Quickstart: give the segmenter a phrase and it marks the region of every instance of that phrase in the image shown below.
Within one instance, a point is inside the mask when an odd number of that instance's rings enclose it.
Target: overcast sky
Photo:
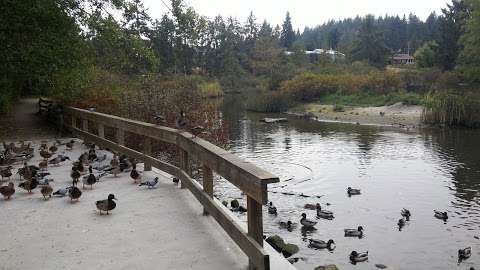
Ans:
[[[331,19],[339,19],[369,14],[380,15],[400,15],[414,13],[423,20],[433,11],[440,13],[441,8],[445,7],[447,2],[452,0],[339,0],[240,0],[185,0],[189,5],[194,7],[197,12],[201,14],[212,18],[219,14],[225,17],[230,16],[236,17],[243,22],[252,10],[260,23],[265,19],[273,25],[282,23],[285,17],[286,11],[290,12],[294,29],[300,28],[301,31],[306,26],[315,26],[323,23]],[[150,13],[153,18],[160,18],[162,14],[168,11],[161,0],[143,0]],[[162,0],[168,5],[170,5],[170,0]]]

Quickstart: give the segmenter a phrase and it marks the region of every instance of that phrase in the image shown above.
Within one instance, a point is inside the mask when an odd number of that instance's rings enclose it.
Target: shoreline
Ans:
[[[381,126],[402,128],[409,129],[416,129],[426,127],[428,127],[421,122],[423,107],[416,105],[405,105],[401,103],[397,103],[389,106],[373,107],[342,106],[343,110],[341,111],[334,111],[334,105],[329,105],[314,103],[310,103],[308,104],[300,105],[286,112],[289,115],[305,118],[309,118],[321,122],[342,123],[373,126]]]

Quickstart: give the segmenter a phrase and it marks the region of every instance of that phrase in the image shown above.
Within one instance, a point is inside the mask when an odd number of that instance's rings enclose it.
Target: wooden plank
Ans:
[[[184,171],[189,175],[191,175],[189,157],[188,152],[184,151],[183,149],[179,148],[178,151],[180,159],[180,168]],[[182,189],[185,188],[183,181],[182,181],[180,186]]]
[[[202,165],[203,187],[204,192],[208,194],[212,199],[213,197],[213,173],[211,169],[207,166],[206,165]],[[204,208],[204,215],[208,215],[208,211]]]
[[[247,195],[247,215],[248,231],[248,235],[254,239],[259,245],[263,246],[263,220],[262,205],[260,204],[254,199]],[[249,259],[249,269],[254,270],[252,269],[257,269],[255,262]]]
[[[150,156],[152,155],[152,143],[150,138],[149,137],[145,137],[144,139],[143,146],[144,151],[143,152],[145,155]],[[144,170],[147,171],[151,171],[152,169],[152,167],[150,163],[144,163]]]
[[[179,178],[205,208],[209,215],[213,217],[249,258],[251,263],[255,265],[258,270],[270,270],[270,265],[269,256],[258,242],[253,238],[238,224],[229,215],[224,207],[213,198],[205,192],[201,186],[185,172],[179,168],[129,148],[119,145],[114,142],[104,139],[76,128],[72,128],[73,132],[80,137],[86,140],[118,152],[122,153],[139,160],[150,163],[155,167]]]
[[[184,182],[187,187],[200,202],[211,216],[213,217],[249,258],[250,263],[254,265],[256,270],[269,270],[270,268],[269,256],[265,251],[261,245],[245,232],[241,226],[234,221],[225,211],[229,211],[218,203],[206,193],[202,191],[202,187],[193,179],[191,179],[185,172],[180,171],[178,176],[180,180]]]
[[[82,122],[82,128],[83,130],[88,132],[88,121],[87,119],[83,119]]]

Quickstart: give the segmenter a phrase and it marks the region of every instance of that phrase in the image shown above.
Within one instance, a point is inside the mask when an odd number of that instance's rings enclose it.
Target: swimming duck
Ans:
[[[273,203],[271,202],[269,202],[268,211],[269,215],[270,214],[276,215],[277,213],[277,209],[274,205],[273,207]]]
[[[304,207],[304,209],[312,210],[316,210],[317,208],[316,204],[305,204]]]
[[[141,175],[136,169],[136,164],[133,164],[132,167],[133,167],[131,173],[130,171],[130,176],[134,181],[134,183],[136,183],[138,182],[136,181],[141,179]]]
[[[50,198],[53,191],[52,187],[47,183],[47,185],[42,186],[41,191],[42,194],[44,198],[44,200],[47,200],[47,197]]]
[[[69,198],[70,196],[71,201],[76,200],[78,201],[82,194],[82,192],[78,187],[74,186],[73,186],[69,188],[68,192]]]
[[[317,213],[317,217],[323,218],[326,219],[333,219],[334,217],[333,212],[324,210],[322,210],[321,206],[318,202],[316,206]]]
[[[359,225],[357,229],[344,229],[345,238],[346,237],[362,237],[363,235],[363,227]]]
[[[24,190],[28,191],[29,194],[31,194],[33,189],[34,189],[38,186],[38,182],[37,182],[36,178],[31,178],[33,179],[29,180],[23,182],[19,184],[19,187],[23,188]]]
[[[361,194],[360,189],[354,189],[350,187],[348,187],[347,190],[347,194],[350,196],[355,195],[359,195]]]
[[[434,210],[434,216],[439,219],[441,219],[446,221],[448,219],[448,215],[447,212],[443,212],[436,210]]]
[[[2,194],[6,200],[10,199],[10,197],[15,193],[14,184],[12,182],[8,182],[10,183],[6,186],[1,186],[0,189],[0,194]]]
[[[109,193],[108,198],[109,199],[96,201],[96,206],[99,211],[100,211],[100,215],[102,215],[102,211],[104,211],[108,214],[106,215],[110,214],[108,212],[116,208],[116,204],[113,200],[117,200],[114,195],[115,194],[110,194]]]
[[[334,249],[334,245],[335,245],[334,241],[331,239],[326,242],[322,240],[310,239],[309,240],[309,247],[311,247],[319,249],[323,249],[327,248],[330,250]]]
[[[279,224],[281,228],[284,228],[290,231],[294,228],[296,224],[292,223],[290,220],[286,222],[282,221],[280,221]]]
[[[91,186],[91,189],[93,189],[93,185],[97,182],[97,177],[93,174],[93,170],[92,166],[89,166],[89,174],[86,178],[84,177],[82,182],[83,186],[83,189],[85,189],[85,184]]]
[[[72,169],[71,174],[72,175],[70,175],[73,181],[73,186],[76,186],[81,175],[80,174],[76,167],[74,166]]]
[[[67,187],[65,188],[61,188],[54,192],[53,193],[52,195],[57,196],[63,197],[67,195],[68,194],[70,189],[71,189],[71,187]]]
[[[409,210],[405,208],[404,207],[401,211],[401,214],[404,218],[405,216],[405,218],[408,222],[411,216],[411,214]]]
[[[54,143],[49,149],[49,150],[52,154],[57,152],[58,148],[56,145],[58,144]]]
[[[139,186],[146,186],[150,189],[156,187],[154,186],[158,184],[158,179],[160,178],[156,177],[152,180],[145,181],[140,183]]]
[[[66,144],[66,149],[68,150],[72,150],[75,142],[72,138],[72,140],[66,143],[65,146]]]
[[[458,260],[460,261],[465,260],[469,258],[470,258],[471,254],[471,247],[466,247],[468,248],[460,249],[458,251]]]
[[[13,168],[12,166],[8,166],[0,170],[0,174],[2,178],[3,181],[4,178],[8,178],[9,181],[12,174],[11,169]]]
[[[302,213],[302,217],[300,221],[301,225],[307,228],[313,228],[317,223],[317,222],[310,220],[309,221],[306,217],[306,214],[304,213]]]
[[[368,260],[368,251],[367,251],[364,253],[359,253],[355,251],[352,251],[349,257],[350,261],[355,263],[358,262],[363,262],[367,260]]]

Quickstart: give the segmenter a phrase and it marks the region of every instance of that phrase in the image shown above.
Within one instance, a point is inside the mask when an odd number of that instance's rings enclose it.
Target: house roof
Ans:
[[[396,54],[391,57],[395,60],[407,60],[414,59],[414,57],[408,54]]]

